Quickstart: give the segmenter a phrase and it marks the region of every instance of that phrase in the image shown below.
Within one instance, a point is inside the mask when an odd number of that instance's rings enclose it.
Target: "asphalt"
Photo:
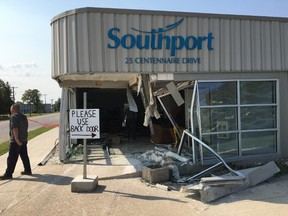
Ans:
[[[99,179],[99,184],[93,193],[71,193],[71,181],[77,176],[83,174],[83,164],[79,155],[75,155],[65,163],[59,161],[57,152],[58,128],[55,128],[29,141],[28,148],[33,176],[24,176],[19,173],[24,169],[19,158],[12,180],[0,181],[0,215],[76,215],[126,215],[158,215],[172,216],[185,215],[230,215],[263,216],[267,215],[286,216],[288,209],[288,176],[283,176],[279,178],[273,178],[259,185],[222,198],[211,203],[202,203],[196,194],[183,194],[176,190],[164,191],[141,180],[141,162],[136,159],[135,155],[154,146],[147,141],[139,142],[128,142],[113,146],[113,153],[108,157],[107,153],[103,151],[101,146],[88,146],[89,156],[89,161],[87,168],[88,175],[97,175]],[[7,154],[0,156],[0,172],[5,173]],[[46,161],[52,151],[55,154]]]

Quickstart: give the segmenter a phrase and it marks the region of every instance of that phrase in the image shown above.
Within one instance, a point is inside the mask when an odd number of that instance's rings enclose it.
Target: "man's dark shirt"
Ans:
[[[28,134],[28,121],[26,116],[21,113],[16,113],[12,115],[10,119],[10,138],[11,142],[16,142],[14,138],[13,132],[13,128],[18,128],[18,137],[21,143],[22,142],[27,142]]]

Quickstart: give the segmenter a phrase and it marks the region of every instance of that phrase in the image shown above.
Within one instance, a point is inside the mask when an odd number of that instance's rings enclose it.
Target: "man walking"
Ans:
[[[0,180],[3,180],[12,179],[15,168],[19,155],[20,155],[24,167],[24,171],[21,172],[22,175],[32,175],[31,167],[27,149],[28,127],[28,121],[26,116],[21,113],[20,112],[20,108],[19,104],[13,104],[10,109],[11,113],[10,124],[10,145],[9,154],[7,160],[7,168],[5,174],[2,176],[0,176]]]

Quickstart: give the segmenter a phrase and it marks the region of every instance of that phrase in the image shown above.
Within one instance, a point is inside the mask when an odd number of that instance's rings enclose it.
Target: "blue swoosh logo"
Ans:
[[[158,33],[163,33],[173,29],[174,28],[175,28],[183,22],[184,18],[181,19],[175,23],[167,25],[167,26],[163,28],[153,29],[150,31],[145,31],[133,28],[131,28],[132,30],[142,33],[149,33],[147,34],[155,33],[153,34]]]

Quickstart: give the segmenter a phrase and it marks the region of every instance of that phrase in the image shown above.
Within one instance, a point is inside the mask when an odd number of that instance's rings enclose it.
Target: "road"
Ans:
[[[33,117],[28,117],[29,126],[28,131],[32,131],[41,127],[46,126],[55,125],[59,124],[59,113],[52,113],[54,114],[50,114]],[[8,140],[9,140],[9,122],[8,120],[6,121],[0,121],[0,144]]]

